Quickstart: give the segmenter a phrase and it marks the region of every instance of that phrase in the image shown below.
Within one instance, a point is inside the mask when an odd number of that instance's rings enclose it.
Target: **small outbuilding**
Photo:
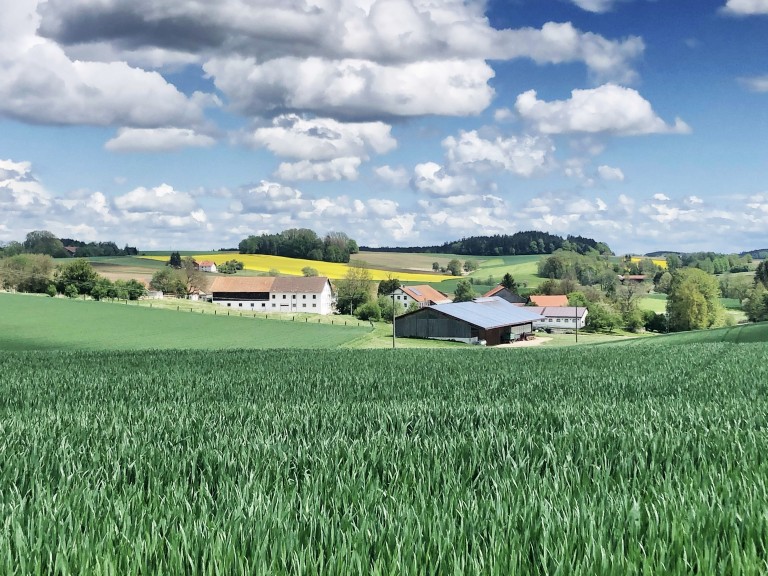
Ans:
[[[497,296],[513,304],[524,305],[528,302],[528,299],[512,291],[500,284],[483,295],[484,298],[489,298],[495,296]]]
[[[478,298],[470,302],[451,303],[429,306],[397,317],[395,323],[395,333],[397,337],[410,337],[449,340],[470,343],[484,343],[491,346],[512,342],[533,333],[535,322],[543,320],[543,316],[535,313],[524,307],[517,306],[498,297]]]

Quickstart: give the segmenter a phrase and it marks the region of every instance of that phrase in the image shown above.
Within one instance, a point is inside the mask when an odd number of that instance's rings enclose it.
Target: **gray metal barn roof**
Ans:
[[[484,329],[490,329],[505,326],[524,324],[545,319],[541,315],[528,311],[524,307],[516,306],[499,297],[490,297],[488,298],[478,298],[473,301],[467,302],[441,304],[431,306],[430,308],[444,314],[466,322]]]

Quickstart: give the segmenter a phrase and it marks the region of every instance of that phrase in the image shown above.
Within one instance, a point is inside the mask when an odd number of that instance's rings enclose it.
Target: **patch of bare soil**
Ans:
[[[529,340],[522,340],[507,344],[498,345],[497,348],[512,348],[527,347],[538,346],[552,340],[552,338],[546,337],[541,337],[537,336],[533,339]]]

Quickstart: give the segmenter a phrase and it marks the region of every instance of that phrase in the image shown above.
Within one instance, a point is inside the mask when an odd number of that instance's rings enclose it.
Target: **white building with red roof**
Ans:
[[[221,276],[214,278],[209,289],[213,303],[240,311],[267,313],[292,313],[333,314],[334,296],[328,277],[227,277]]]
[[[428,285],[418,285],[414,286],[402,286],[394,291],[395,302],[400,302],[407,309],[411,303],[416,303],[420,308],[433,305],[450,303],[451,299],[445,294]]]
[[[207,272],[216,273],[218,269],[214,261],[202,261],[197,264],[198,269],[203,272]]]

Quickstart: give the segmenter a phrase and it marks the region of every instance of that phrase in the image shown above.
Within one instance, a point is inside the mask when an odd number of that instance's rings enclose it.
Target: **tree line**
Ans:
[[[75,254],[79,257],[95,257],[126,256],[139,254],[137,248],[126,245],[121,249],[113,242],[84,242],[69,238],[59,238],[48,230],[37,230],[28,233],[23,242],[13,241],[0,245],[0,257],[9,257],[24,254],[39,254],[46,255],[56,258],[65,258],[73,255],[66,247],[75,248]]]
[[[19,254],[0,259],[0,288],[21,292],[47,294],[51,296],[62,294],[68,297],[88,296],[98,300],[106,298],[128,300],[136,300],[146,294],[144,285],[136,280],[120,280],[112,281],[98,274],[87,260],[75,259],[57,265],[51,256],[44,254]]]
[[[435,246],[424,246],[403,248],[391,247],[362,247],[361,250],[378,252],[446,253],[460,255],[485,256],[500,256],[550,254],[560,249],[570,250],[583,254],[592,250],[602,254],[613,254],[607,244],[586,237],[569,235],[565,238],[545,232],[537,231],[522,231],[509,235],[473,236]]]
[[[570,305],[586,306],[589,310],[588,323],[593,329],[610,331],[620,327],[630,331],[644,329],[654,331],[679,331],[711,328],[725,325],[729,320],[720,302],[721,297],[737,299],[750,321],[768,320],[768,265],[765,260],[759,264],[753,277],[737,273],[752,262],[750,255],[725,255],[713,253],[667,254],[665,268],[647,258],[633,263],[628,256],[619,260],[606,258],[595,253],[585,254],[559,250],[538,263],[538,275],[547,279],[536,289],[539,293],[568,295]],[[639,309],[638,300],[651,291],[667,295],[665,314]],[[645,275],[646,281],[631,279],[620,282],[619,275]]]
[[[259,236],[251,235],[240,242],[238,246],[239,254],[260,254],[341,263],[349,263],[351,255],[359,252],[357,242],[342,232],[330,232],[321,238],[312,230],[304,228],[292,228],[276,234],[263,234]]]

